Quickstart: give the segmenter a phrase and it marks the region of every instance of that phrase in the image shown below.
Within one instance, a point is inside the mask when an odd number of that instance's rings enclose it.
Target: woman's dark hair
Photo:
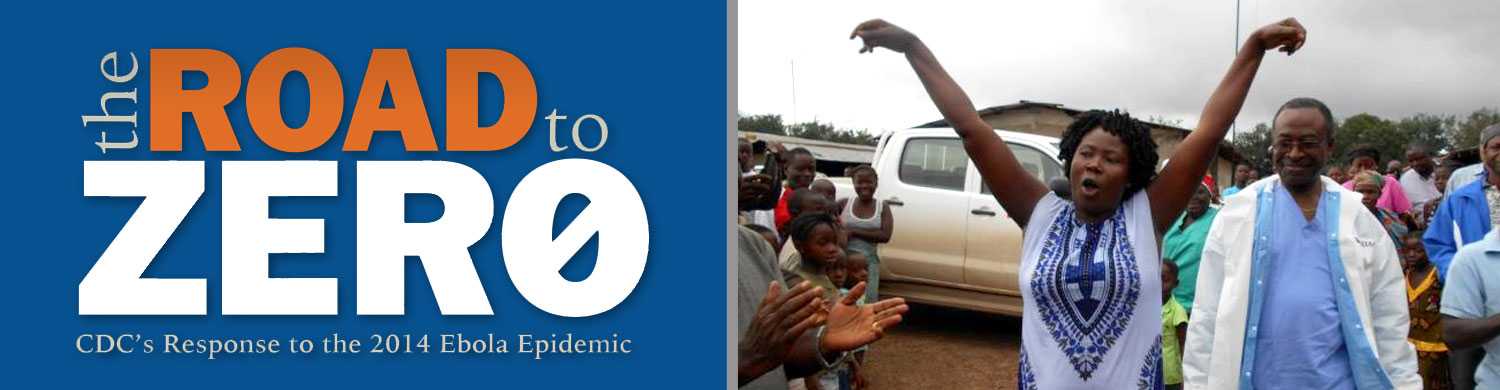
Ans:
[[[1377,162],[1377,165],[1380,161],[1380,151],[1374,146],[1370,144],[1358,144],[1351,148],[1351,149],[1347,154],[1347,159],[1352,162],[1354,160],[1361,157],[1368,157]]]
[[[794,242],[805,242],[816,227],[820,225],[827,224],[830,228],[834,228],[836,223],[831,215],[824,213],[810,213],[800,215],[792,220],[787,225],[788,235]]]
[[[1064,163],[1064,174],[1071,179],[1071,166],[1074,154],[1085,135],[1093,129],[1098,128],[1117,137],[1125,144],[1127,151],[1127,166],[1128,178],[1122,199],[1128,199],[1138,191],[1147,187],[1156,175],[1155,167],[1159,159],[1157,148],[1148,126],[1130,117],[1129,114],[1118,111],[1092,110],[1079,115],[1076,119],[1064,132],[1059,147],[1059,157]]]

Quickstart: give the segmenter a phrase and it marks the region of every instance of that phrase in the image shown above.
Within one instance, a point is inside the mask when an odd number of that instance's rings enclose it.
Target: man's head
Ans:
[[[1313,98],[1300,97],[1289,100],[1281,106],[1273,118],[1272,141],[1272,162],[1274,171],[1280,176],[1282,182],[1286,187],[1295,191],[1305,191],[1312,188],[1319,182],[1322,169],[1326,163],[1333,146],[1333,118],[1330,110],[1321,102]]]
[[[737,156],[740,169],[741,172],[750,172],[753,168],[750,163],[753,153],[752,144],[747,140],[741,137],[738,142],[738,147]]]
[[[788,186],[794,189],[803,189],[808,187],[813,181],[816,169],[816,159],[809,150],[800,147],[787,151],[785,171]]]
[[[1412,144],[1406,151],[1406,162],[1407,166],[1424,178],[1430,177],[1435,168],[1435,164],[1425,146],[1418,144]]]
[[[1385,172],[1388,175],[1399,175],[1404,169],[1404,165],[1399,161],[1394,159],[1387,162]]]
[[[1249,184],[1254,175],[1254,168],[1247,163],[1241,163],[1236,165],[1233,178],[1233,186],[1242,187]]]
[[[1488,174],[1492,178],[1500,177],[1500,124],[1488,126],[1480,133],[1480,150],[1481,158]]]

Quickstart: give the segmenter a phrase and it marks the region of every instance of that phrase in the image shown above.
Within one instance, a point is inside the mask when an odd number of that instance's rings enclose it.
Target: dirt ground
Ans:
[[[911,308],[901,324],[873,346],[866,358],[866,376],[872,389],[1014,389],[1016,385],[1017,362],[1020,345],[1020,319],[1016,318],[911,303]]]

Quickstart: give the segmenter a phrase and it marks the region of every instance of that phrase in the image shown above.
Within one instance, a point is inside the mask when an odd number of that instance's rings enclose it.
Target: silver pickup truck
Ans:
[[[917,128],[883,133],[871,163],[881,178],[875,197],[890,204],[895,223],[891,241],[879,248],[881,261],[880,295],[903,297],[916,302],[1017,316],[1023,311],[1017,279],[1023,240],[1021,229],[998,204],[967,155],[957,134],[951,128]],[[1063,168],[1057,157],[1059,140],[1052,137],[997,130],[1023,167],[1041,181],[1060,191],[1067,189]],[[849,178],[832,178],[840,198],[855,196]]]

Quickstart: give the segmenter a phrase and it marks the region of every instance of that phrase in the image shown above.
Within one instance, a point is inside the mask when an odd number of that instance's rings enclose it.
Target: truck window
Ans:
[[[904,183],[920,186],[957,191],[962,191],[968,162],[968,158],[960,140],[956,138],[914,138],[908,140],[902,150],[901,163],[898,172],[899,179]]]
[[[1026,171],[1045,185],[1055,178],[1063,177],[1060,165],[1049,156],[1038,150],[1028,146],[1012,143],[1007,143],[1014,156]],[[987,194],[991,193],[987,184],[982,182],[982,193]]]

